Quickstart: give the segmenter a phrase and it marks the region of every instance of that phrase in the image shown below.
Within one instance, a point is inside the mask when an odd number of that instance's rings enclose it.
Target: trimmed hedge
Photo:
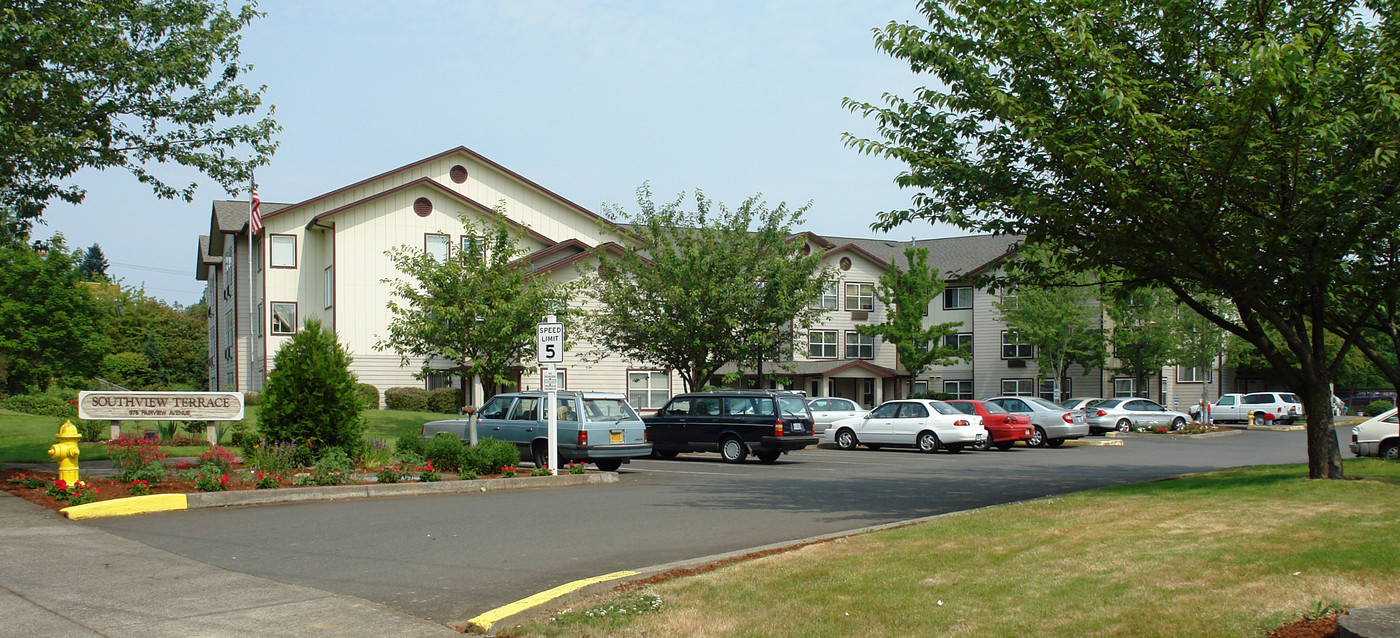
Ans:
[[[67,402],[64,398],[50,394],[43,395],[15,395],[4,399],[3,406],[7,409],[27,414],[72,419],[77,417],[77,407]]]
[[[380,394],[378,388],[374,385],[363,383],[357,383],[355,386],[357,393],[364,403],[364,408],[370,410],[379,410]]]
[[[429,411],[447,414],[456,414],[463,403],[463,396],[461,391],[452,387],[445,387],[432,390],[427,392],[427,407]]]
[[[1391,402],[1384,400],[1377,400],[1368,404],[1365,410],[1367,416],[1376,416],[1395,407]]]
[[[395,387],[384,390],[384,399],[386,408],[391,410],[414,411],[423,412],[428,411],[428,392],[422,388],[406,387]]]

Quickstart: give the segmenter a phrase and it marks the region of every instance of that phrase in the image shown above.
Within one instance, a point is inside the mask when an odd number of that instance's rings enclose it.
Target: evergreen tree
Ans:
[[[305,444],[316,452],[333,445],[347,449],[361,441],[363,425],[359,413],[363,406],[355,387],[356,380],[349,370],[352,358],[333,332],[324,329],[318,320],[307,320],[298,332],[278,350],[263,393],[260,420],[260,429],[270,440]]]
[[[106,271],[109,264],[99,245],[95,243],[85,251],[79,270],[86,281],[107,281]]]

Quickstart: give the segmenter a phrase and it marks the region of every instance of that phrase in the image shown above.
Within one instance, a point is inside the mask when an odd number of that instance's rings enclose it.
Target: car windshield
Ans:
[[[982,405],[988,414],[1009,414],[1009,412],[1001,406],[995,403],[989,402],[983,402]],[[970,408],[972,406],[968,404]]]
[[[962,413],[951,405],[941,401],[929,401],[929,405],[936,411],[941,414],[948,415],[961,415]]]
[[[801,397],[795,396],[783,396],[778,398],[780,409],[783,416],[796,417],[807,417],[808,413],[806,403]]]
[[[1122,398],[1112,398],[1099,403],[1094,407],[1105,408],[1112,408],[1117,407],[1128,399]]]
[[[596,398],[584,400],[584,409],[587,421],[594,422],[614,422],[626,420],[638,420],[638,417],[629,405],[623,400],[619,398]]]

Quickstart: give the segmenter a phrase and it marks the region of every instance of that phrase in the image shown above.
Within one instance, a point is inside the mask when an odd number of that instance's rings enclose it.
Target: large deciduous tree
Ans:
[[[37,246],[0,242],[0,383],[7,394],[46,390],[55,378],[67,378],[75,382],[89,378],[96,372],[109,347],[109,340],[105,333],[106,318],[88,288],[79,284],[82,280],[74,255],[67,250],[62,235],[55,235],[53,239]]]
[[[1099,321],[1099,312],[1089,288],[1083,285],[1067,285],[1052,287],[1023,287],[1004,291],[1003,298],[994,304],[1009,331],[1014,331],[1019,343],[1033,345],[1041,377],[1052,381],[1053,401],[1062,401],[1062,382],[1070,365],[1079,364],[1086,370],[1102,366],[1106,355],[1103,331]]]
[[[192,199],[195,185],[170,185],[151,171],[158,164],[177,164],[197,170],[234,193],[250,181],[253,168],[267,162],[275,148],[272,138],[279,128],[272,119],[272,108],[258,120],[264,87],[249,91],[239,80],[250,67],[239,62],[240,31],[259,15],[251,3],[233,11],[225,0],[127,0],[108,2],[17,0],[0,8],[0,239],[24,238],[52,199],[81,203],[85,190],[66,181],[82,168],[122,168],[150,186],[159,197]]]
[[[450,250],[445,259],[425,251],[422,246],[403,245],[385,252],[405,278],[385,279],[393,295],[387,305],[393,316],[386,335],[380,337],[375,348],[395,351],[406,366],[413,357],[422,359],[419,377],[441,372],[462,378],[465,387],[475,375],[496,384],[514,383],[513,370],[532,366],[535,343],[536,325],[551,313],[568,322],[565,304],[566,290],[543,277],[531,276],[527,264],[515,259],[525,253],[508,227],[500,223],[481,228],[463,217],[464,236],[477,238],[463,249]],[[451,365],[443,369],[434,366],[444,361]],[[504,218],[504,210],[498,208],[497,214]]]
[[[938,271],[927,264],[928,248],[910,247],[905,250],[906,268],[901,271],[895,259],[880,277],[875,296],[889,310],[883,323],[857,326],[857,331],[865,335],[878,336],[894,346],[899,360],[911,378],[917,378],[922,372],[935,365],[951,365],[960,361],[971,360],[971,353],[964,349],[944,344],[945,337],[956,334],[962,321],[925,325],[929,305],[944,289],[946,285]]]
[[[811,304],[832,280],[819,253],[804,250],[806,244],[791,237],[791,228],[800,222],[806,207],[790,210],[782,203],[771,209],[754,195],[732,210],[695,192],[695,211],[683,210],[684,195],[669,203],[654,204],[649,186],[638,188],[639,210],[634,215],[616,207],[611,211],[615,218],[631,223],[631,234],[622,253],[596,252],[600,276],[590,281],[590,291],[597,304],[586,315],[586,334],[597,347],[594,356],[618,356],[679,373],[688,391],[700,389],[726,363],[757,360],[764,353],[791,348],[795,335],[804,335],[822,311]]]
[[[1165,285],[1185,305],[1255,346],[1288,387],[1303,397],[1308,415],[1309,476],[1344,477],[1331,419],[1329,384],[1346,351],[1363,338],[1361,315],[1344,309],[1375,307],[1360,282],[1372,271],[1368,239],[1393,233],[1398,224],[1396,189],[1400,186],[1400,99],[1394,81],[1400,74],[1394,3],[1378,0],[1276,3],[1251,0],[1164,4],[1155,0],[949,0],[922,4],[929,27],[893,23],[876,32],[877,47],[935,78],[908,100],[892,95],[881,105],[847,100],[851,109],[877,120],[883,140],[846,138],[856,148],[907,162],[898,184],[920,190],[909,209],[882,213],[877,227],[887,229],[915,219],[950,222],[975,231],[1025,235],[1025,244],[1056,252],[1064,269],[1123,272],[1129,280]],[[1231,299],[1233,314],[1226,317],[1191,298],[1199,290]],[[1340,353],[1323,347],[1327,329],[1344,337]]]

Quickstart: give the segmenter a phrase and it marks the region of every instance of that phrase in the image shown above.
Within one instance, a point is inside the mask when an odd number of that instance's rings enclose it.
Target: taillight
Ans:
[[[577,445],[582,446],[588,446],[588,436],[587,431],[580,429],[578,432]]]
[[[781,437],[784,433],[784,429],[782,420],[778,419],[775,423],[774,436]]]
[[[969,426],[970,422],[967,420],[959,419],[954,422],[954,426]]]
[[[1096,416],[1101,417],[1107,416],[1107,412],[1101,409],[1096,411]]]
[[[1067,412],[1062,415],[1062,419],[1067,423],[1073,423],[1073,419],[1071,413]]]

